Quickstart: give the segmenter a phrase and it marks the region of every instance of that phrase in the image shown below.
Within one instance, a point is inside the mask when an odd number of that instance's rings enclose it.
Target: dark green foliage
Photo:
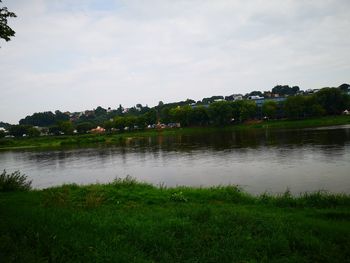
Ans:
[[[88,122],[83,122],[76,125],[77,132],[82,134],[86,133],[93,128],[94,128],[94,125],[92,123]]]
[[[208,111],[205,107],[201,106],[198,106],[189,111],[188,117],[188,121],[190,125],[200,126],[204,126],[209,124],[209,120]]]
[[[249,101],[236,101],[238,102],[233,102],[233,105],[236,104],[238,105],[239,112],[239,116],[238,120],[241,122],[243,122],[250,119],[253,119],[256,114],[257,110],[257,106],[256,106],[255,102]]]
[[[297,119],[304,118],[305,116],[305,97],[300,95],[296,96],[294,96],[288,97],[286,101],[284,103],[284,110],[287,117],[291,119]]]
[[[95,185],[83,186],[71,185],[23,193],[0,193],[0,258],[5,262],[347,262],[350,256],[349,196],[341,195],[333,195],[321,192],[295,197],[288,192],[279,196],[266,195],[259,197],[253,197],[243,192],[235,186],[204,188],[179,187],[175,188],[157,188],[147,184],[139,183],[130,177],[105,185]]]
[[[61,112],[62,111],[56,110],[55,113],[55,117],[54,119],[56,120],[54,120],[56,123],[62,121],[69,121],[70,117],[69,119],[69,115],[66,114]],[[40,126],[39,124],[38,126]],[[45,124],[44,126],[46,126]]]
[[[300,96],[302,95],[292,96],[288,97],[284,104],[284,108],[285,114],[288,118],[293,119],[299,119],[309,117],[316,117],[326,115],[337,115],[342,113],[346,109],[350,106],[350,96],[343,93],[340,89],[336,88],[324,88],[312,95],[308,96]]]
[[[59,135],[60,133],[60,127],[57,125],[53,125],[49,127],[49,133],[53,135]]]
[[[49,126],[55,124],[56,120],[55,118],[55,114],[50,111],[51,112],[46,112],[34,113],[33,115],[29,116],[27,116],[19,121],[19,124],[26,125],[43,126]]]
[[[120,131],[123,131],[126,126],[125,119],[124,117],[116,117],[114,120],[114,127]]]
[[[2,127],[6,129],[9,129],[11,126],[11,124],[4,122],[0,121],[0,127]]]
[[[41,132],[36,128],[34,127],[32,127],[28,129],[28,135],[32,137],[36,137],[40,136]]]
[[[5,39],[3,40],[8,41],[15,35],[15,31],[12,28],[8,26],[8,18],[15,17],[16,17],[16,14],[12,12],[8,11],[7,7],[0,7],[0,38]],[[0,0],[0,4],[2,1]]]
[[[18,171],[16,171],[12,173],[7,173],[6,170],[2,170],[4,171],[0,174],[0,192],[17,191],[26,191],[31,189],[31,181],[28,181],[26,176]]]
[[[12,125],[9,130],[9,134],[14,136],[16,137],[20,137],[24,135],[24,134],[28,135],[31,128],[33,127],[30,125]]]
[[[97,116],[105,115],[107,114],[107,110],[103,108],[100,106],[99,106],[94,110],[94,114]]]
[[[146,124],[150,125],[151,124],[156,124],[157,122],[157,111],[154,109],[150,109],[150,110],[143,114],[144,119]]]
[[[262,107],[263,115],[268,117],[269,118],[275,118],[276,116],[277,111],[278,107],[277,103],[274,101],[266,101],[263,105]]]
[[[350,99],[348,95],[342,93],[340,89],[334,88],[326,88],[322,89],[314,95],[315,97],[316,102],[325,110],[326,114],[331,115],[339,114],[346,109],[349,105]]]
[[[67,135],[69,135],[73,134],[74,129],[73,124],[69,121],[60,121],[62,122],[58,122],[58,127],[61,132]]]
[[[297,86],[290,87],[287,85],[277,85],[272,89],[272,93],[275,94],[279,94],[280,96],[289,95],[295,95],[299,91],[299,87]]]
[[[42,127],[46,127],[51,126],[60,122],[62,122],[69,121],[69,117],[67,114],[63,113],[56,109],[55,113],[50,112],[52,111],[46,112],[41,112],[32,114],[34,115],[27,116],[23,119],[22,119],[18,122],[23,125],[32,125]]]
[[[221,102],[215,102],[210,104],[208,113],[210,120],[214,125],[221,126],[226,125],[230,123],[233,116],[232,109],[229,102],[223,101],[219,101]]]
[[[188,105],[186,106],[179,107],[181,106],[179,106],[170,110],[169,114],[171,117],[170,121],[178,122],[182,125],[180,126],[189,126],[190,122],[190,112],[192,112],[193,111],[191,107]]]
[[[342,84],[338,87],[341,91],[346,92],[350,91],[350,85],[345,83]]]
[[[164,107],[160,110],[159,114],[160,122],[164,123],[168,123],[172,122],[173,119],[177,117],[175,113],[177,107],[172,108],[170,107]],[[157,122],[158,121],[154,122],[157,123]],[[179,105],[178,107],[180,107]]]

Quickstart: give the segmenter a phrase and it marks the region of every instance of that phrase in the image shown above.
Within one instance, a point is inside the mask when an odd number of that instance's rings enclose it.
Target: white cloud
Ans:
[[[228,95],[235,92],[245,93],[254,90],[267,90],[280,83],[299,85],[303,88],[314,88],[348,82],[350,54],[350,1],[264,1],[260,0],[244,1],[167,1],[163,0],[145,1],[91,1],[58,1],[38,0],[32,1],[16,0],[3,3],[18,14],[18,18],[12,20],[11,25],[17,32],[16,37],[8,43],[1,42],[0,57],[0,79],[2,95],[0,99],[0,120],[14,122],[34,112],[48,110],[80,110],[92,108],[98,105],[116,107],[119,103],[129,106],[139,103],[154,105],[160,100],[173,101],[189,98],[198,99],[216,94]]]

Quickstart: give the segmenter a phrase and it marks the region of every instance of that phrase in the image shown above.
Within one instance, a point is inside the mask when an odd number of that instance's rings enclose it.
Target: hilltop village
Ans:
[[[19,125],[13,125],[6,123],[0,122],[0,137],[18,137],[52,135],[98,133],[113,133],[134,130],[172,128],[195,126],[221,126],[252,121],[264,121],[272,119],[300,119],[330,115],[349,114],[350,104],[350,84],[343,84],[335,88],[310,89],[303,91],[297,86],[277,85],[270,91],[253,91],[244,95],[240,94],[234,94],[227,96],[214,96],[197,101],[189,99],[180,102],[168,103],[159,102],[157,106],[151,107],[138,104],[130,108],[124,108],[121,104],[116,108],[109,107],[105,109],[99,105],[96,109],[79,112],[62,112],[58,110],[54,112],[40,112],[29,115],[19,121]]]

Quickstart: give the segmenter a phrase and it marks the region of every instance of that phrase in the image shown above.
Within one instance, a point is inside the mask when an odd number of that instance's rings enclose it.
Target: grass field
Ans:
[[[172,188],[156,187],[127,178],[105,185],[93,185],[85,186],[69,185],[37,191],[0,193],[0,262],[350,262],[350,196],[319,193],[310,194],[294,197],[287,192],[278,196],[263,195],[255,197],[243,192],[235,186],[204,188]]]
[[[173,135],[204,133],[208,133],[222,130],[229,131],[252,129],[295,129],[315,127],[338,125],[350,124],[350,116],[329,116],[315,119],[295,120],[274,120],[263,122],[225,126],[226,127],[189,127],[177,129],[151,130],[127,132],[114,134],[96,135],[92,134],[65,136],[49,136],[17,138],[6,138],[0,139],[0,149],[6,150],[7,149],[43,148],[75,147],[79,147],[95,145],[117,145],[130,138],[155,136],[162,135],[164,136]]]

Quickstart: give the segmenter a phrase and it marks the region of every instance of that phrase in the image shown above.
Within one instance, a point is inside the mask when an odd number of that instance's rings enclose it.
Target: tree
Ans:
[[[233,116],[232,112],[232,108],[230,107],[230,103],[225,101],[221,101],[219,102],[215,102],[210,104],[208,114],[209,112],[210,121],[215,125],[222,126],[230,123]]]
[[[32,137],[36,137],[40,136],[41,132],[36,128],[34,127],[32,127],[28,129],[28,135]]]
[[[105,121],[103,125],[103,127],[107,130],[105,131],[111,132],[111,131],[114,127],[114,122],[110,120],[106,121]]]
[[[95,115],[98,116],[105,115],[107,114],[107,110],[103,108],[100,106],[98,106],[94,111]]]
[[[137,123],[137,117],[133,116],[128,116],[124,117],[125,128],[126,127],[127,127],[131,130],[133,130],[135,126]]]
[[[306,116],[311,117],[318,117],[326,114],[326,112],[324,108],[317,102],[315,94],[311,96],[308,96],[304,97],[305,103],[305,110]]]
[[[189,115],[192,109],[191,108],[189,105],[185,105],[187,106],[180,107],[180,106],[170,109],[169,113],[173,121],[178,122],[182,125],[180,126],[188,126],[189,124]]]
[[[240,114],[239,120],[242,122],[247,120],[250,119],[254,118],[255,114],[256,116],[257,107],[255,102],[251,101],[238,101]]]
[[[94,127],[94,125],[92,123],[88,122],[83,122],[78,124],[77,123],[76,128],[78,133],[84,133],[82,134],[86,133]]]
[[[9,128],[9,132],[11,136],[12,135],[16,137],[21,137],[25,134],[28,135],[29,133],[29,129],[33,126],[27,125],[13,125]]]
[[[274,94],[278,94],[283,96],[286,95],[294,95],[300,90],[298,86],[289,87],[288,85],[277,85],[272,89],[272,93]]]
[[[288,97],[284,104],[284,110],[287,117],[293,119],[299,119],[305,117],[306,109],[305,102],[306,100],[304,96],[303,96],[297,95],[299,96],[292,96]]]
[[[120,103],[119,106],[117,110],[116,111],[116,112],[118,116],[122,116],[124,111],[124,109]]]
[[[145,119],[145,123],[151,125],[151,124],[155,124],[157,121],[157,111],[154,109],[150,109],[150,110],[143,115],[143,116]]]
[[[55,120],[56,122],[61,121],[67,121],[71,118],[68,117],[70,116],[66,114],[61,112],[62,111],[56,110],[55,113]]]
[[[44,112],[34,113],[33,115],[27,116],[19,121],[19,124],[26,125],[30,125],[39,126],[43,127],[52,125],[57,121],[56,119],[56,115],[50,111],[48,112]]]
[[[343,84],[341,84],[338,88],[341,90],[345,92],[348,92],[350,89],[350,85],[345,83]]]
[[[53,125],[49,127],[49,133],[55,135],[60,135],[60,127],[57,125]]]
[[[115,116],[114,123],[114,127],[118,129],[120,131],[124,131],[125,125],[126,127],[125,122],[125,118],[123,117],[118,117],[120,116],[116,117]]]
[[[349,105],[349,97],[347,94],[343,94],[340,89],[334,88],[323,88],[318,92],[314,95],[317,102],[325,109],[326,113],[330,115],[339,114],[346,109]]]
[[[11,126],[11,124],[0,121],[0,127],[2,127],[6,129],[9,129]]]
[[[274,101],[270,101],[272,100],[268,101],[267,101],[263,104],[262,109],[264,116],[267,116],[269,118],[274,118],[276,117],[277,107],[277,103]]]
[[[171,122],[171,118],[172,118],[170,111],[171,111],[171,108],[166,106],[167,107],[163,107],[159,112],[160,121],[163,123],[167,123]]]
[[[0,38],[5,39],[3,40],[7,41],[11,40],[11,36],[12,38],[15,34],[15,31],[7,25],[8,21],[8,18],[12,17],[16,17],[16,14],[12,12],[8,11],[7,7],[0,7]],[[0,0],[0,4],[2,1]]]
[[[67,135],[69,134],[73,134],[74,129],[72,123],[69,121],[63,121],[58,123],[58,128],[59,126],[60,131]]]
[[[188,115],[189,121],[189,125],[199,125],[201,126],[206,125],[209,123],[209,119],[208,112],[206,108],[202,106],[197,106],[199,107],[196,107],[189,112],[189,117]]]

